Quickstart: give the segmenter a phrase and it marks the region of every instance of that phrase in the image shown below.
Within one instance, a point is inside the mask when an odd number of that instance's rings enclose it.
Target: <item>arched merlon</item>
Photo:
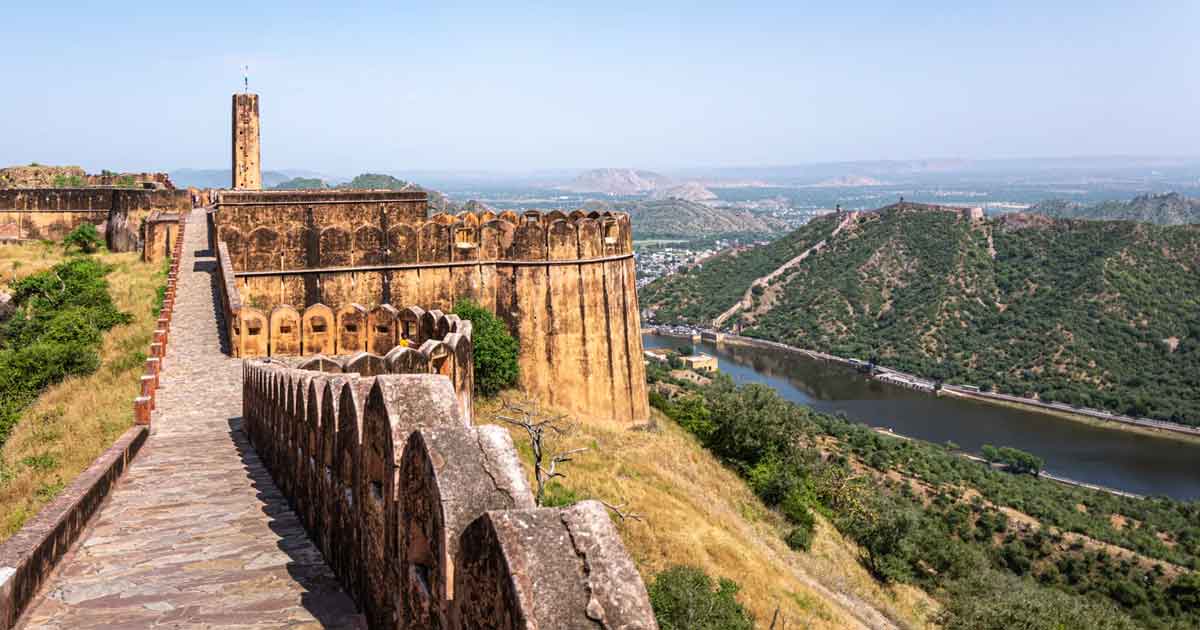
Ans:
[[[588,501],[569,508],[536,509],[509,432],[497,426],[473,427],[463,420],[449,378],[432,374],[369,377],[308,371],[276,362],[248,361],[243,368],[244,429],[276,483],[288,498],[343,585],[362,606],[372,627],[469,628],[656,628],[645,588],[603,506]]]
[[[227,302],[245,305],[240,312],[246,322],[257,322],[278,305],[288,305],[301,312],[320,304],[340,313],[351,305],[413,304],[448,312],[462,299],[474,300],[503,319],[520,343],[521,388],[551,404],[590,420],[612,421],[625,426],[646,421],[650,417],[645,385],[631,228],[627,214],[528,213],[522,217],[508,211],[491,218],[488,213],[436,217],[415,225],[389,225],[384,234],[403,236],[394,242],[389,235],[385,259],[405,262],[291,269],[239,269],[233,245],[224,242],[218,247]],[[270,351],[241,330],[231,329],[232,346],[254,353]],[[336,353],[345,354],[366,349],[365,322],[339,334],[363,334],[357,344],[336,344]],[[252,242],[286,242],[290,239],[251,239],[235,230],[228,233],[247,253]],[[316,250],[307,260],[322,261],[322,252]],[[350,250],[350,261],[368,255]]]

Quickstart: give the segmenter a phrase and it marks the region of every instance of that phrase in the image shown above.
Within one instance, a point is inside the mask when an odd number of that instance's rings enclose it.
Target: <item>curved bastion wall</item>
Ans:
[[[289,367],[275,360],[245,361],[243,379],[244,428],[261,459],[347,592],[358,602],[371,628],[621,628],[651,630],[657,627],[645,587],[604,507],[589,500],[566,508],[536,508],[510,433],[498,426],[474,426],[463,415],[450,380],[441,375],[328,373]]]
[[[216,238],[230,323],[235,355],[307,354],[318,345],[305,343],[309,328],[299,326],[301,339],[283,349],[273,342],[272,314],[282,306],[291,319],[304,319],[311,308],[326,313],[338,339],[347,334],[344,321],[357,330],[375,331],[374,322],[394,317],[402,305],[419,304],[431,311],[449,312],[458,301],[469,298],[499,315],[520,342],[521,387],[549,404],[590,418],[627,424],[645,421],[648,415],[630,221],[626,213],[501,212],[439,214],[425,219],[425,193],[237,193],[221,193],[210,227]]]

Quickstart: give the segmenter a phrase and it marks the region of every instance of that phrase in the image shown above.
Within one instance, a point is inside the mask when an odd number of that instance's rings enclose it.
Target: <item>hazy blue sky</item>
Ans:
[[[251,88],[262,96],[263,163],[266,168],[310,168],[343,175],[367,169],[504,169],[611,166],[670,167],[787,164],[830,160],[1138,154],[1197,155],[1200,146],[1200,1],[997,2],[971,9],[963,2],[663,3],[607,2],[569,8],[558,2],[517,8],[401,2],[357,3],[242,1],[127,3],[6,2],[0,27],[3,90],[0,111],[0,163],[79,163],[92,170],[228,166],[230,93],[240,88],[242,63],[251,65]]]

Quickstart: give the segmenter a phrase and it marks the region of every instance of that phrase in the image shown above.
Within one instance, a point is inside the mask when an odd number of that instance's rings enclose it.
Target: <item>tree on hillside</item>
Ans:
[[[533,459],[536,489],[535,500],[538,505],[545,505],[547,487],[554,479],[567,476],[557,469],[559,465],[572,461],[572,456],[588,449],[578,448],[564,451],[559,449],[559,443],[573,432],[574,426],[565,414],[553,414],[544,412],[535,401],[526,399],[518,401],[503,400],[501,411],[494,416],[503,422],[520,428],[526,432],[529,438]]]

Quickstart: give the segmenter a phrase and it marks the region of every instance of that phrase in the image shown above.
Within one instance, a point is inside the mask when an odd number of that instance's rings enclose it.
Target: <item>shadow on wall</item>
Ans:
[[[536,508],[508,432],[497,426],[474,427],[464,419],[451,383],[444,376],[425,374],[385,375],[330,374],[286,367],[275,362],[246,362],[243,385],[245,429],[263,462],[344,587],[364,610],[371,627],[468,628],[593,628],[600,619],[606,627],[656,629],[646,590],[602,505],[586,501],[568,508]]]

